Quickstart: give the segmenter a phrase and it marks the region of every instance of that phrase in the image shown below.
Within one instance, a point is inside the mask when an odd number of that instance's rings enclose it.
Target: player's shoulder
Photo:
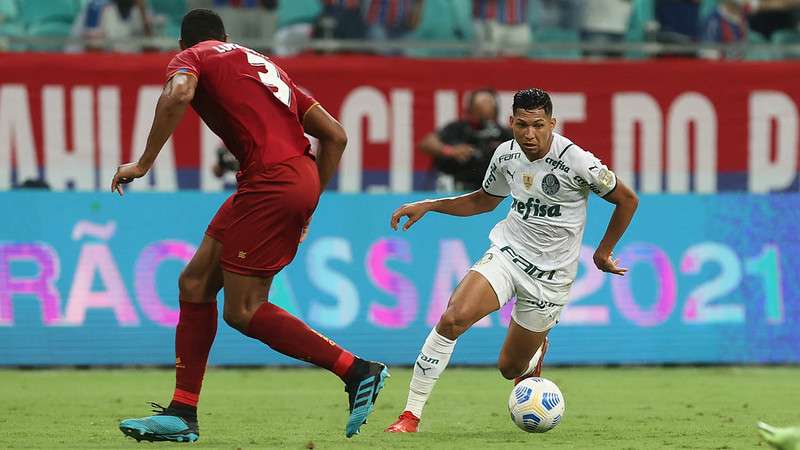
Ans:
[[[513,160],[522,156],[522,152],[518,144],[512,139],[502,143],[498,145],[493,154],[493,158],[499,162],[503,162]]]
[[[594,155],[577,144],[570,139],[562,135],[553,132],[553,142],[554,152],[558,159],[562,161],[566,164],[583,162],[589,159],[595,159]]]

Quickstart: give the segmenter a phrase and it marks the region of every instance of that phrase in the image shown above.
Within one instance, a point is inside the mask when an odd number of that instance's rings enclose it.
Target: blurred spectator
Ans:
[[[389,39],[402,39],[407,37],[416,28],[419,23],[421,14],[422,0],[368,0],[368,6],[366,12],[366,18],[368,25],[368,34],[370,39],[381,41]]]
[[[656,20],[659,25],[658,42],[684,43],[697,41],[699,35],[700,15],[700,0],[656,0],[655,7]]]
[[[52,189],[49,184],[45,180],[41,179],[36,179],[30,178],[25,180],[21,183],[14,186],[14,189],[25,189],[42,190],[46,190],[48,191]]]
[[[437,182],[437,190],[472,190],[479,189],[492,155],[499,144],[513,138],[510,129],[502,126],[497,122],[498,104],[495,91],[491,89],[480,89],[472,92],[468,98],[464,119],[454,121],[443,128],[425,137],[419,144],[420,149],[433,157],[435,167],[440,173]]]
[[[240,166],[238,160],[224,147],[217,148],[217,160],[212,169],[213,174],[218,178],[222,178],[227,174],[232,172],[234,173],[238,171]]]
[[[318,38],[351,39],[364,39],[367,35],[367,29],[362,10],[361,0],[323,0],[323,9],[315,25],[314,36]]]
[[[67,51],[84,51],[111,50],[119,52],[135,52],[150,48],[139,41],[133,41],[129,38],[154,37],[154,26],[162,22],[149,11],[145,0],[89,0],[77,17],[73,26],[73,36],[85,38],[84,43],[70,45]]]
[[[791,30],[797,31],[798,21],[798,13],[800,13],[800,0],[756,0],[753,6],[753,10],[748,19],[750,29],[761,34],[767,39],[771,39],[773,34],[778,31]]]
[[[472,0],[475,34],[477,41],[484,47],[484,51],[492,53],[499,53],[517,55],[524,55],[531,40],[531,32],[528,23],[528,0]]]
[[[702,29],[702,40],[707,43],[733,44],[746,42],[748,30],[748,15],[749,7],[746,0],[720,0],[716,7],[703,22]],[[707,49],[700,52],[701,56],[714,59],[724,56],[722,51],[714,49]],[[725,58],[741,58],[744,54],[742,49],[727,49],[724,53]]]
[[[533,19],[534,32],[542,30],[553,29],[572,30],[579,31],[581,27],[582,12],[584,1],[580,0],[530,0],[531,15]]]
[[[267,41],[271,41],[275,33],[277,25],[277,16],[276,12],[278,0],[214,0],[213,9],[220,14],[226,29],[233,41],[240,42],[258,49],[262,49],[264,45],[255,45]]]
[[[586,43],[597,44],[615,44],[623,42],[631,16],[632,8],[632,0],[591,0],[585,2],[582,24],[582,37]],[[588,56],[599,56],[616,57],[621,56],[623,52],[606,50],[600,51],[591,50],[584,53]]]

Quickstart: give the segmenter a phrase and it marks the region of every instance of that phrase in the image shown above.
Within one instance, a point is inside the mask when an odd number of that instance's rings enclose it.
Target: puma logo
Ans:
[[[421,366],[419,362],[416,362],[416,364],[420,369],[421,370],[423,375],[427,376],[427,371],[433,368],[433,366],[428,367],[426,368],[422,366]]]

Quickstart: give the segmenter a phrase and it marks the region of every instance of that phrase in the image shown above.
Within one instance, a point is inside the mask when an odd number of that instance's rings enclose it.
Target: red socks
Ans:
[[[198,401],[209,353],[216,334],[218,313],[216,302],[202,303],[193,303],[181,301],[179,320],[176,330],[175,346],[176,358],[176,386],[172,402],[193,407],[197,406]]]
[[[355,360],[353,354],[341,348],[331,340],[323,336],[283,309],[270,303],[264,303],[254,314],[248,326],[246,333],[250,337],[260,340],[276,351],[299,360],[307,361],[317,366],[330,370],[344,380],[347,373]]]

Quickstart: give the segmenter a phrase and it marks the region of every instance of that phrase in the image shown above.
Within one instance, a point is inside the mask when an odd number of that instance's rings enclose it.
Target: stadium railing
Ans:
[[[747,59],[769,60],[800,56],[800,42],[788,41],[784,43],[766,42],[753,42],[732,44],[700,43],[695,44],[648,42],[594,43],[588,42],[537,42],[526,45],[504,45],[501,49],[490,44],[475,41],[467,42],[417,40],[378,41],[330,39],[314,39],[304,43],[295,50],[328,53],[351,52],[384,54],[408,51],[413,54],[415,50],[430,51],[440,57],[482,57],[502,55],[522,55],[536,59],[537,55],[548,55],[539,59],[574,59],[575,52],[594,55],[603,53],[624,55],[621,58],[636,59],[644,57],[714,55],[724,58]],[[80,38],[60,38],[37,36],[0,36],[0,51],[11,51],[25,49],[65,47],[89,42]],[[166,51],[178,50],[178,42],[169,36],[149,38],[127,38],[123,40],[108,40],[104,42],[109,49],[118,43],[132,44],[142,48]],[[241,44],[271,53],[276,44],[274,40],[240,40]]]

